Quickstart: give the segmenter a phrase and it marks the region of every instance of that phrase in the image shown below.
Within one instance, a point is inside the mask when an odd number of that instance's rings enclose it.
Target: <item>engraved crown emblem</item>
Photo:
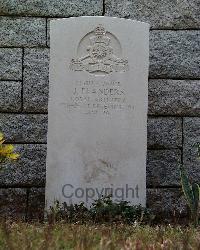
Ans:
[[[94,35],[89,38],[89,43],[90,43],[86,50],[88,53],[87,55],[74,59],[72,59],[70,65],[70,69],[74,71],[86,71],[90,73],[98,73],[100,72],[106,74],[113,72],[124,72],[128,70],[128,61],[125,59],[119,58],[114,54],[114,50],[112,46],[110,45],[111,39],[106,35],[106,31],[104,27],[100,24],[92,31]]]
[[[102,36],[106,34],[106,32],[103,26],[101,24],[95,28],[94,31],[95,35],[98,36]]]

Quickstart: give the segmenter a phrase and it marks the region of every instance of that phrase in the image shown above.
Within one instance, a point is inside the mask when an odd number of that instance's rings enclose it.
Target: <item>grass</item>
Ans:
[[[200,229],[191,227],[171,226],[172,225],[162,226],[135,225],[115,224],[92,225],[88,224],[83,225],[77,224],[68,224],[60,222],[55,224],[35,223],[36,224],[17,222],[2,222],[0,225],[0,249],[5,250],[18,250],[29,249],[27,250],[38,249],[44,250],[53,249],[69,249],[84,250],[97,249],[101,250],[112,249],[128,250],[135,249],[137,250],[144,249],[152,250],[157,249],[200,249]]]

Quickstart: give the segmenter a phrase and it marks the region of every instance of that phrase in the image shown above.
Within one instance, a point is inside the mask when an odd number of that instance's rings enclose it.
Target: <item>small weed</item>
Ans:
[[[65,222],[72,223],[85,223],[89,222],[96,223],[104,223],[119,222],[131,224],[136,223],[150,223],[155,217],[150,210],[139,205],[132,206],[128,203],[130,202],[122,201],[118,203],[113,202],[110,196],[100,199],[96,200],[89,209],[85,207],[83,203],[79,204],[72,205],[68,205],[65,203],[61,204],[57,201],[54,206],[50,208],[50,212],[47,213],[48,223],[55,223],[56,221],[60,221],[64,220]]]

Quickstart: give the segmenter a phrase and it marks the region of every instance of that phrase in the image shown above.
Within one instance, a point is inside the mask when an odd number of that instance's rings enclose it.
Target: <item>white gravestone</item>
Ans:
[[[148,79],[149,41],[149,25],[145,23],[124,19],[108,17],[76,17],[51,21],[50,28],[50,80],[47,155],[46,200],[48,208],[56,201],[78,204],[83,201],[88,206],[97,198],[110,195],[115,202],[123,200],[129,201],[133,204],[140,204],[145,206],[146,198],[146,166],[147,132]]]

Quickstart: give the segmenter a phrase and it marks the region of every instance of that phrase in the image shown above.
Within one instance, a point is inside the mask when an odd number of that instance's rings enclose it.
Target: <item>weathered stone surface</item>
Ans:
[[[4,17],[0,17],[0,24],[1,22],[0,29],[0,46],[31,46],[42,46],[46,45],[46,22],[45,18],[32,18]]]
[[[173,215],[177,218],[180,216],[185,216],[187,213],[187,206],[182,191],[179,189],[170,188],[166,189],[148,189],[147,192],[147,206],[152,209],[155,214],[163,214],[170,217]]]
[[[41,221],[44,219],[45,209],[45,189],[43,188],[31,188],[28,193],[28,203],[27,216],[28,220],[32,220]]]
[[[181,118],[167,117],[158,117],[154,118],[148,118],[148,147],[151,148],[174,148],[181,147],[182,145],[182,122]]]
[[[158,186],[167,186],[180,185],[179,168],[179,166],[181,162],[181,151],[177,149],[175,150],[149,150],[147,156],[147,186],[157,187]]]
[[[0,48],[0,79],[3,80],[21,80],[22,78],[22,49],[10,48]]]
[[[13,220],[16,219],[20,219],[25,220],[26,216],[26,206],[27,194],[26,189],[18,188],[0,188],[0,218],[9,218]]]
[[[39,114],[35,115],[29,114],[0,114],[0,129],[4,134],[7,142],[24,143],[32,143],[30,142],[39,143],[46,143],[47,123],[47,115]]]
[[[196,80],[173,80],[160,79],[156,80],[149,80],[149,114],[164,115],[186,115],[188,116],[193,115],[200,116],[200,103],[199,99],[200,93],[200,81]]]
[[[173,28],[180,29],[195,28],[199,28],[200,22],[200,18],[199,14],[200,10],[199,0],[183,1],[161,1],[155,0],[151,1],[145,0],[105,0],[105,14],[109,16],[113,16],[129,18],[150,23],[152,28]]]
[[[39,48],[35,49],[25,49],[24,62],[24,93],[23,98],[24,110],[31,112],[43,112],[47,111],[48,101],[48,79],[49,57],[49,49],[46,49]]]
[[[45,177],[45,171],[46,149],[46,145],[40,144],[26,144],[22,145],[16,145],[15,150],[17,152],[20,154],[20,159],[15,162],[6,163],[3,165],[3,169],[1,173],[0,182],[0,186],[4,186],[21,185],[33,186],[44,185]]]
[[[192,181],[196,181],[198,184],[200,181],[200,150],[198,153],[198,144],[200,147],[200,117],[188,118],[187,116],[183,121],[183,131],[184,135],[183,152],[183,162],[189,173],[189,175]]]
[[[21,82],[4,81],[0,81],[0,111],[20,111],[21,107]]]
[[[98,15],[102,15],[103,9],[103,0],[80,0],[82,1],[76,0],[77,1],[71,0],[58,0],[60,1],[54,0],[28,0],[22,3],[22,1],[20,0],[16,0],[12,1],[8,0],[4,0],[4,1],[0,3],[0,14],[3,15],[23,15],[27,16],[31,15],[36,16],[63,16],[67,17],[74,16],[81,16],[88,15],[86,16]]]
[[[200,42],[199,44],[200,36],[200,31],[198,30],[190,31],[151,31],[150,36],[150,78],[158,78],[191,78],[200,79],[200,68],[199,64],[200,60]]]

